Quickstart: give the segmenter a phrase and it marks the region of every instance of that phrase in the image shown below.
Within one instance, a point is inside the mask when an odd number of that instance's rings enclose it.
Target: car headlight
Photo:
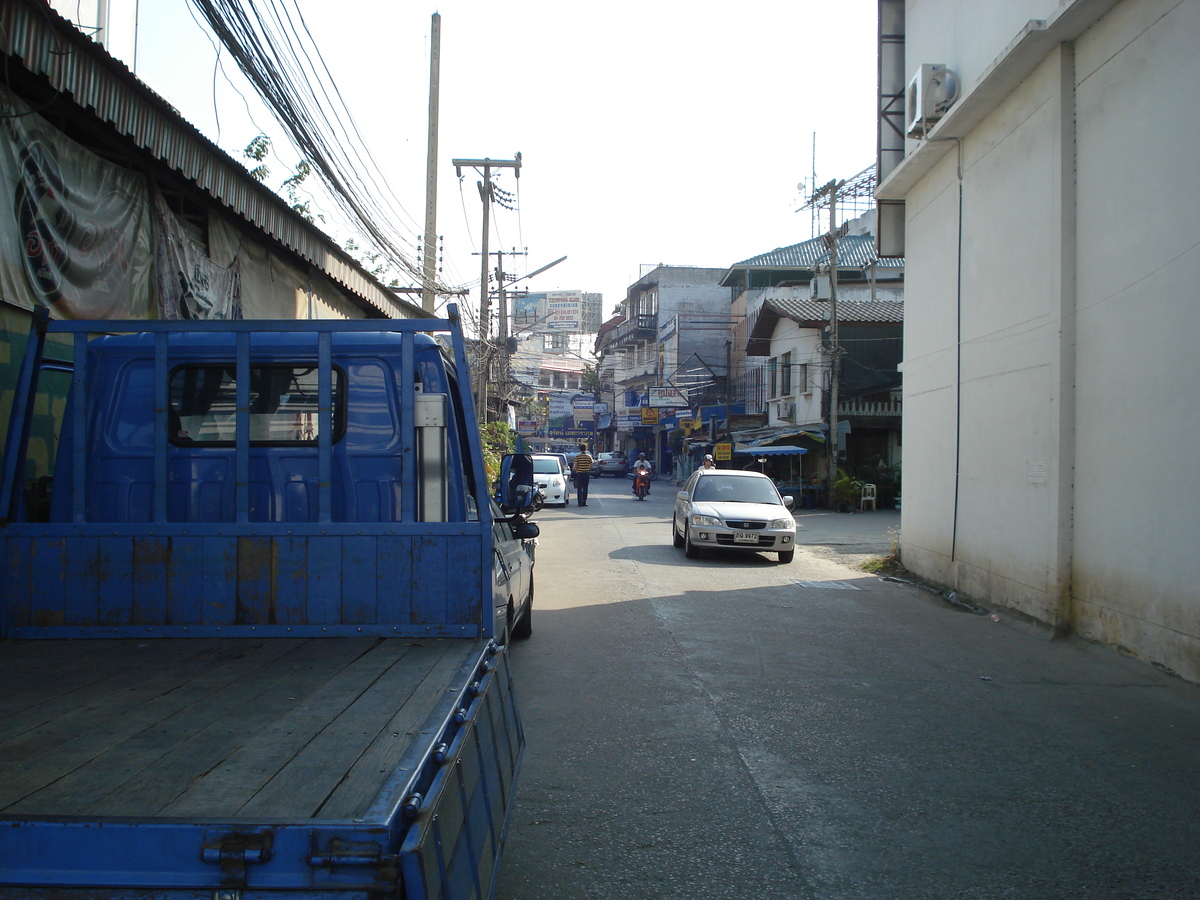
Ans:
[[[697,514],[693,514],[690,518],[690,524],[697,526],[708,526],[713,527],[720,526],[721,522],[718,518]]]
[[[767,529],[791,529],[795,528],[795,520],[791,517],[786,517],[773,520],[767,523]]]

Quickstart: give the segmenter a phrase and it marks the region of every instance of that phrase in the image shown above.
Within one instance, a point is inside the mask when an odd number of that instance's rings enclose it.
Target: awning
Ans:
[[[755,446],[789,438],[801,437],[820,443],[826,443],[827,426],[820,423],[812,423],[803,425],[775,426],[755,429],[741,430],[733,433],[733,437],[736,441],[744,445]]]
[[[792,445],[780,445],[778,446],[769,446],[742,448],[734,451],[734,455],[760,457],[798,455],[802,455],[808,452],[806,449]]]

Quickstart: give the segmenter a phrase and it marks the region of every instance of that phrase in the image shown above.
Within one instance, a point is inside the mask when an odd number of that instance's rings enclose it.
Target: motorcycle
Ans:
[[[651,477],[649,471],[643,470],[636,473],[634,477],[633,491],[639,501],[644,499],[645,495],[649,492]]]

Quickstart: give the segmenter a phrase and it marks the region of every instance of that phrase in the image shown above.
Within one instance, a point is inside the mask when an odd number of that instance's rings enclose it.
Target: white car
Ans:
[[[543,492],[545,504],[568,506],[570,501],[570,488],[567,474],[564,470],[560,456],[556,454],[535,454],[532,458],[535,484]]]
[[[700,469],[691,476],[677,495],[672,522],[674,547],[684,547],[687,558],[695,558],[703,549],[711,549],[776,552],[780,563],[790,563],[794,559],[796,523],[791,513],[794,499],[782,497],[769,477],[757,472],[740,470]]]

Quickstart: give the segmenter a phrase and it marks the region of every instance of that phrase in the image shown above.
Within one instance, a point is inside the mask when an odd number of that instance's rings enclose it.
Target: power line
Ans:
[[[371,155],[294,0],[295,17],[275,0],[190,0],[288,134],[297,152],[308,161],[342,212],[387,261],[415,282],[443,294],[450,290],[436,280],[427,286],[422,270],[400,246],[408,241],[392,230],[399,221],[415,222],[395,197]]]

